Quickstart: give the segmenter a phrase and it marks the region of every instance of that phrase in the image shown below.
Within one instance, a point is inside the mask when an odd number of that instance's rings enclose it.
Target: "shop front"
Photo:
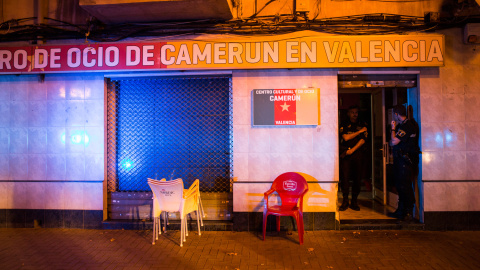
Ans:
[[[231,221],[234,230],[257,230],[261,225],[264,193],[278,175],[288,171],[301,173],[310,185],[304,204],[306,230],[338,229],[340,217],[337,207],[339,172],[338,133],[340,101],[346,95],[368,94],[372,114],[384,117],[372,129],[377,131],[372,147],[370,180],[373,185],[372,199],[386,205],[396,205],[395,194],[388,189],[388,154],[373,153],[378,145],[382,147],[388,139],[382,134],[388,119],[388,107],[395,103],[412,105],[414,117],[420,125],[422,158],[417,191],[417,218],[429,228],[436,229],[454,225],[439,220],[453,212],[462,220],[471,220],[480,209],[480,202],[468,192],[477,186],[474,162],[478,156],[476,132],[479,121],[465,110],[475,105],[480,94],[475,77],[466,77],[479,69],[477,53],[458,39],[462,35],[455,29],[444,33],[403,35],[357,36],[325,35],[306,31],[291,35],[265,36],[252,38],[203,36],[169,40],[13,47],[1,46],[0,51],[0,77],[3,119],[2,124],[1,209],[5,227],[31,227],[37,224],[46,227],[100,228],[107,220],[145,221],[151,218],[151,194],[146,183],[146,178],[169,179],[182,178],[188,184],[199,178],[207,220]],[[460,201],[453,194],[466,196]],[[288,228],[293,225],[285,220],[284,226]],[[438,196],[448,196],[439,203]],[[471,222],[459,222],[468,227]]]

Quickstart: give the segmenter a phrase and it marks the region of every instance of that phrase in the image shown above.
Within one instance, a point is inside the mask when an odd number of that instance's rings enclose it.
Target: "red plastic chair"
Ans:
[[[277,231],[280,231],[280,216],[291,216],[295,218],[297,225],[300,245],[303,245],[304,228],[303,217],[303,198],[308,190],[308,185],[304,177],[297,173],[293,172],[288,172],[282,174],[275,179],[270,189],[264,193],[263,231],[263,240],[265,240],[267,219],[268,215],[276,215]],[[281,205],[268,206],[268,196],[276,191],[281,199]]]

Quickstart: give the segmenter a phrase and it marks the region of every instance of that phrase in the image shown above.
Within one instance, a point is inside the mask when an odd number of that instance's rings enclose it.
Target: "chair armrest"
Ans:
[[[303,199],[305,195],[308,191],[308,189],[306,189],[301,195],[299,199],[299,208],[303,213]]]
[[[184,200],[187,200],[198,195],[198,193],[191,193],[189,194],[185,194],[183,197]]]
[[[184,198],[186,198],[192,195],[192,194],[199,193],[199,181],[197,178],[188,189],[184,189]]]
[[[266,196],[267,196],[273,193],[274,192],[276,191],[274,189],[270,189],[263,194]]]
[[[268,196],[274,192],[276,190],[272,189],[270,189],[264,193],[264,205],[265,209],[268,208]]]
[[[191,185],[191,186],[188,190],[184,190],[183,199],[184,202],[186,203],[192,200],[196,203],[198,203],[199,197],[199,191],[198,186],[197,184],[195,188],[195,183]],[[197,179],[196,181],[198,181]]]

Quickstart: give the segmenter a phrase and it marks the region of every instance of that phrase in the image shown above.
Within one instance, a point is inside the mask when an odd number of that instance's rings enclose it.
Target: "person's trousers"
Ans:
[[[357,198],[360,192],[361,187],[362,169],[363,171],[362,165],[363,161],[362,156],[360,152],[345,157],[340,160],[340,168],[341,178],[340,180],[341,190],[344,196],[348,196],[350,188],[350,180],[352,183],[352,198]]]
[[[399,206],[403,207],[405,211],[412,211],[415,203],[415,198],[413,186],[414,181],[417,176],[418,172],[418,166],[415,164],[411,164],[406,161],[402,160],[396,160],[394,164],[395,186],[397,190],[399,198]],[[401,159],[401,157],[397,158]]]

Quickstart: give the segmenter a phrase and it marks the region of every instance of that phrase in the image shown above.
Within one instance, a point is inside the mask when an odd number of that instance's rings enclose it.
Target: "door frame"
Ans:
[[[421,133],[420,92],[420,76],[419,78],[420,71],[416,70],[376,70],[378,71],[370,70],[367,71],[355,70],[353,71],[338,71],[337,75],[410,75],[416,75],[416,97],[417,110],[415,114],[417,115],[417,121],[419,125]],[[423,195],[421,165],[421,160],[420,158],[419,171],[417,180],[414,187],[417,204],[416,207],[416,214],[418,214],[420,222],[423,222]],[[387,191],[382,196],[384,205],[393,205],[388,202],[394,201],[395,207],[396,207],[398,195],[392,193]],[[375,199],[374,172],[374,164],[373,160],[374,150],[374,145],[372,142],[372,199]],[[373,115],[373,95],[374,89],[370,88],[364,88],[366,89],[351,91],[351,93],[370,93],[372,96],[371,109]],[[384,192],[386,189],[386,169],[385,171],[386,164],[385,159],[386,154],[384,149],[384,170],[383,174]],[[382,94],[382,110],[384,113],[382,118],[385,118],[385,99],[385,94]],[[343,89],[337,89],[338,94],[343,93],[347,93],[350,91]],[[419,137],[419,143],[421,148],[421,137]],[[385,87],[381,92],[385,93]],[[383,138],[386,139],[385,134],[383,134]],[[385,119],[383,124],[386,125]]]

